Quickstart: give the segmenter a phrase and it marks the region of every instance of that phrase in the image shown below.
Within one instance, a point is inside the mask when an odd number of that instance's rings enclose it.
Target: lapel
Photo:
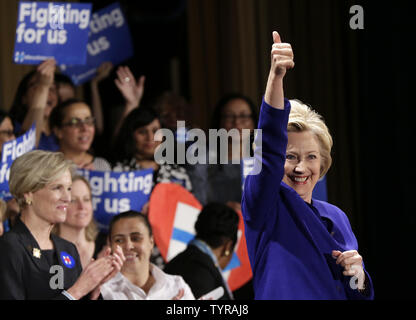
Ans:
[[[29,256],[32,261],[36,266],[40,270],[49,272],[49,266],[45,258],[41,256],[41,251],[40,247],[28,228],[26,226],[20,219],[20,217],[18,217],[15,224],[12,229],[19,237],[19,239],[24,248],[25,251]]]
[[[313,211],[298,194],[295,190],[286,185],[285,192],[290,193],[286,198],[290,209],[289,211],[297,225],[321,254],[332,254],[332,250],[344,251],[336,240],[330,235],[325,227]]]

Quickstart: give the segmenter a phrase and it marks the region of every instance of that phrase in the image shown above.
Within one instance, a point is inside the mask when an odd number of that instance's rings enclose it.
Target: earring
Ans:
[[[29,206],[32,205],[32,200],[28,199],[25,199],[25,204]]]
[[[224,253],[224,254],[227,258],[230,254],[230,251],[228,250],[227,249]]]

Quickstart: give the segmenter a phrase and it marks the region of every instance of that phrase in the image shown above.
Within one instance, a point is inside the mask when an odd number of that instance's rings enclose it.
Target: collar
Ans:
[[[34,263],[40,269],[49,271],[50,267],[46,258],[42,256],[40,247],[36,240],[30,231],[27,227],[21,220],[19,215],[16,219],[15,223],[13,227],[10,232],[14,232],[18,236],[19,240]],[[62,251],[66,251],[60,238],[54,234],[51,233],[51,239],[54,245],[55,253],[60,265],[64,267],[64,265],[59,256]]]

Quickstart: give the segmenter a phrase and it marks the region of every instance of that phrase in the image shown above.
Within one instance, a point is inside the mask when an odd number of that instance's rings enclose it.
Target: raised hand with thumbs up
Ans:
[[[271,67],[267,84],[265,96],[265,101],[270,105],[276,108],[280,109],[284,109],[283,81],[283,79],[286,73],[287,69],[290,69],[294,67],[294,56],[292,48],[289,43],[282,43],[280,36],[275,30],[273,33],[273,42],[271,53]]]

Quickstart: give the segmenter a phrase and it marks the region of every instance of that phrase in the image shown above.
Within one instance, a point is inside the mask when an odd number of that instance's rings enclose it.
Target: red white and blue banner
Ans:
[[[194,226],[202,207],[198,200],[188,191],[180,185],[172,183],[158,183],[153,191],[150,198],[149,211],[149,219],[153,232],[155,241],[165,261],[169,261],[178,254],[186,249],[187,245],[194,237],[196,233]],[[252,274],[246,246],[243,220],[241,212],[238,212],[240,220],[239,224],[238,239],[233,256],[229,264],[223,271],[224,278],[227,279],[230,289],[233,291],[241,287],[251,279]]]

